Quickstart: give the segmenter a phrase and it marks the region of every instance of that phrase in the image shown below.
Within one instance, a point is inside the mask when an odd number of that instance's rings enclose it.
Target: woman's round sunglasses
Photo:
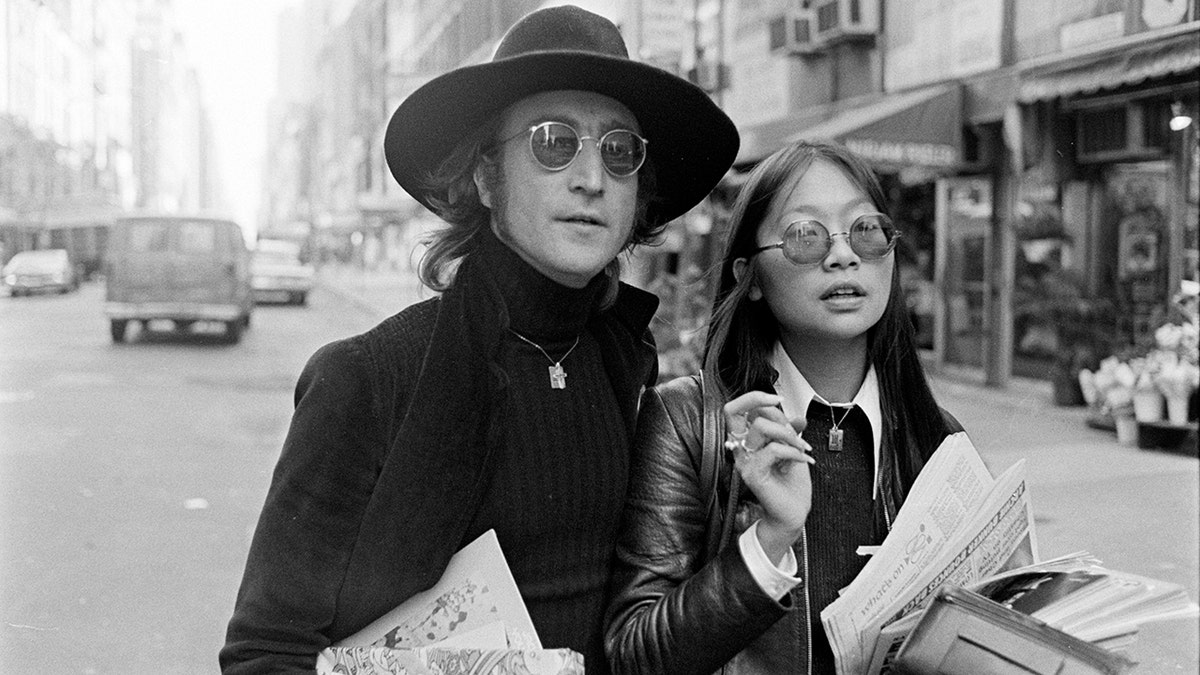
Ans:
[[[891,219],[885,214],[873,213],[860,216],[852,224],[849,232],[830,235],[828,229],[817,220],[800,220],[789,223],[779,243],[757,248],[751,252],[750,257],[771,249],[779,248],[790,262],[801,267],[815,266],[823,262],[831,250],[834,237],[847,237],[852,250],[863,260],[875,260],[885,257],[894,249],[900,232],[894,228]]]
[[[535,161],[546,170],[559,171],[568,167],[580,153],[585,140],[591,140],[596,143],[603,165],[608,173],[616,177],[627,177],[636,173],[644,164],[648,141],[632,131],[625,129],[613,129],[598,137],[580,136],[576,130],[566,123],[549,121],[532,126],[502,140],[492,147],[497,147],[528,133],[528,147]]]

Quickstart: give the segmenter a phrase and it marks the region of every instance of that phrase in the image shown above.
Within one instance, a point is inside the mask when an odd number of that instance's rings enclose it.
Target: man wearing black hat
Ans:
[[[422,280],[442,295],[408,308],[366,333],[327,345],[311,357],[297,385],[295,412],[255,535],[221,661],[226,673],[312,671],[317,651],[355,632],[438,580],[455,551],[493,528],[545,648],[568,647],[584,654],[589,673],[607,671],[601,643],[605,593],[627,480],[628,458],[640,391],[656,381],[656,355],[647,326],[658,303],[653,296],[619,282],[618,254],[650,239],[706,196],[734,160],[739,142],[736,129],[704,92],[673,74],[630,60],[618,29],[606,19],[573,7],[555,7],[528,14],[504,36],[491,62],[450,71],[418,89],[396,109],[385,139],[386,160],[399,184],[450,224],[432,240],[421,269]]]

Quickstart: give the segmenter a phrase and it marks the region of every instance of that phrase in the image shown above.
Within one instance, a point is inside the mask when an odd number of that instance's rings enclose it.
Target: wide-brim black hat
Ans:
[[[653,163],[657,181],[656,197],[647,214],[655,222],[665,222],[681,215],[701,201],[714,188],[737,156],[739,137],[735,125],[701,88],[662,69],[631,60],[618,28],[608,19],[573,6],[557,6],[536,11],[520,19],[502,38],[491,62],[456,69],[433,79],[412,93],[394,112],[385,135],[384,148],[388,165],[399,184],[426,207],[432,207],[427,179],[466,135],[516,101],[540,92],[555,90],[581,90],[599,93],[621,102],[634,114],[648,143],[648,161]]]

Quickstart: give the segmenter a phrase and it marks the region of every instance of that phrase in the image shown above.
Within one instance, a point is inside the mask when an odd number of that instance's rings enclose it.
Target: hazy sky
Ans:
[[[274,90],[276,33],[275,18],[281,8],[298,2],[293,0],[175,0],[174,4],[186,45],[198,72],[214,131],[222,181],[235,218],[252,234],[257,226],[257,211],[260,198],[263,157],[265,150],[267,104]]]

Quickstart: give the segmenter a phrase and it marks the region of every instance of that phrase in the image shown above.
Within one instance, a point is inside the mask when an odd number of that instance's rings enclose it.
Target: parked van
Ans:
[[[253,304],[250,281],[249,252],[240,227],[232,221],[214,218],[170,215],[166,216],[137,216],[121,218],[114,223],[110,234],[106,264],[106,294],[105,311],[110,320],[111,336],[114,342],[124,342],[129,322],[172,321],[177,329],[187,330],[196,322],[223,322],[227,341],[236,343],[249,323]]]

